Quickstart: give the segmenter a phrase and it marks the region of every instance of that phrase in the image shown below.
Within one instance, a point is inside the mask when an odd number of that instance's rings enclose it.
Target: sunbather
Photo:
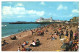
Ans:
[[[23,46],[21,51],[26,51],[26,48],[24,47]]]
[[[1,41],[3,42],[2,46],[5,46],[3,45],[8,44],[6,41],[6,40]]]
[[[40,45],[40,42],[38,38],[36,41],[36,46]]]
[[[30,45],[31,46],[35,47],[36,45],[36,43],[34,41],[34,39]]]
[[[10,36],[11,40],[16,40],[16,36],[12,37],[11,38]]]
[[[23,46],[27,45],[26,41],[24,41],[23,45],[22,43]]]

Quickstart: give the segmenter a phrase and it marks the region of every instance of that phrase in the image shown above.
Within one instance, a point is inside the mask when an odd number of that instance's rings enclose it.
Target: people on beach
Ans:
[[[29,45],[35,47],[36,43],[35,44],[34,40],[31,41],[33,42]]]
[[[26,51],[31,51],[32,50],[29,45],[26,49]]]
[[[1,41],[3,42],[2,46],[7,45],[5,44],[9,44],[6,42],[6,40]]]
[[[18,51],[21,51],[20,48],[21,47],[18,47]]]
[[[57,39],[57,36],[52,34],[51,36],[51,40],[53,40]]]
[[[39,46],[40,44],[40,40],[38,38],[36,41],[36,46]]]
[[[27,45],[26,41],[24,41],[23,45],[22,43],[23,46]]]
[[[61,40],[61,30],[59,33],[59,37]]]
[[[17,39],[15,35],[13,36],[15,37],[10,37],[11,40],[16,40]]]
[[[21,51],[26,51],[26,48],[24,47],[23,46]]]
[[[39,46],[40,44],[40,40],[38,38],[35,43],[34,39],[30,45],[31,46],[36,47],[34,46]]]
[[[31,30],[32,35],[33,35],[33,31]]]
[[[68,28],[66,31],[66,36],[68,36]]]
[[[73,39],[73,32],[74,31],[70,30],[70,40]]]
[[[79,46],[78,45],[79,44],[79,38],[78,37],[79,37],[79,31],[75,30],[75,33],[73,34],[73,30],[71,28],[70,29],[68,28],[70,26],[70,27],[73,27],[70,25],[65,26],[65,25],[62,24],[59,24],[59,26],[57,24],[47,25],[47,27],[44,28],[44,27],[40,27],[40,28],[38,28],[35,30],[37,32],[38,35],[46,34],[46,33],[43,32],[49,32],[49,33],[47,33],[47,34],[49,34],[49,36],[44,35],[46,36],[47,39],[49,37],[50,38],[50,40],[56,40],[59,37],[60,41],[62,39],[62,35],[64,39],[64,41],[62,42],[64,44],[61,46],[64,47],[65,50],[64,51],[77,51]],[[23,42],[23,44],[20,45],[22,46],[22,49],[19,46],[17,51],[29,51],[30,50],[30,47],[27,47],[25,45],[29,44],[26,42],[26,40]],[[32,40],[32,43],[29,46],[32,46],[32,47],[39,46],[41,43],[40,43],[40,39],[38,39],[35,41],[31,39]],[[10,39],[15,40],[16,39],[16,36],[15,36]],[[54,29],[54,30],[51,30],[51,32],[48,30],[49,27],[50,29]],[[31,29],[32,35],[33,35],[33,31]],[[4,40],[4,44],[6,44],[6,41]],[[68,34],[70,34],[70,38]],[[64,34],[66,35],[64,36]],[[44,44],[43,42],[42,44]],[[73,38],[74,35],[74,38]],[[65,31],[67,31],[65,32]],[[69,32],[69,31],[71,31]],[[52,35],[50,36],[50,35]],[[58,36],[58,35],[60,35]],[[53,26],[53,27],[52,27]],[[51,28],[50,27],[51,27]],[[33,37],[33,36],[32,36]],[[44,37],[43,37],[44,38]]]
[[[78,36],[78,34],[75,30],[74,37],[74,39],[77,40]]]

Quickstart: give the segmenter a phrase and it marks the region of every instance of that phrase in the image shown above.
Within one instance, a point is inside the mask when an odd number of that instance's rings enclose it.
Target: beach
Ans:
[[[3,46],[2,47],[2,51],[17,51],[19,46],[21,49],[21,45],[22,45],[24,41],[28,41],[30,43],[27,45],[25,45],[25,49],[26,48],[31,44],[32,40],[36,41],[36,39],[39,39],[41,44],[40,46],[36,47],[29,47],[33,50],[31,51],[52,51],[63,50],[61,47],[63,43],[60,39],[59,36],[60,35],[57,35],[57,39],[56,40],[52,40],[50,39],[51,35],[52,34],[56,32],[54,31],[59,31],[57,32],[61,31],[58,29],[61,28],[63,31],[64,33],[67,28],[70,33],[70,29],[71,30],[72,30],[74,35],[75,31],[77,31],[78,27],[78,24],[76,23],[72,23],[68,24],[64,23],[65,24],[61,23],[53,23],[55,24],[50,24],[41,28],[38,29],[38,28],[32,30],[34,32],[32,36],[32,34],[31,30],[25,30],[25,31],[12,35],[9,36],[1,39],[3,40],[1,41],[6,40],[7,43],[9,43]],[[44,35],[43,36],[37,35],[37,30],[39,30],[40,29],[42,31],[44,31]],[[16,40],[12,40],[9,38],[14,36],[15,35],[17,39]],[[62,26],[66,27],[66,29],[62,29]],[[68,40],[70,38],[70,34],[68,36]],[[63,38],[66,36],[64,35],[62,38]],[[61,25],[61,27],[58,27],[59,26]],[[75,26],[75,24],[76,24],[76,25]],[[47,30],[49,31],[46,31]],[[74,37],[73,36],[73,38],[74,38]]]

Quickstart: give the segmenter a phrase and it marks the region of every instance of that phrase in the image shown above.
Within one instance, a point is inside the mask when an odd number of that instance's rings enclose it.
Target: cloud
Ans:
[[[4,6],[2,10],[3,15],[8,15],[21,14],[25,14],[25,10],[26,11],[24,7],[14,7],[8,6]]]
[[[72,13],[79,13],[79,10],[75,9],[74,10],[73,8]]]
[[[60,4],[57,9],[58,10],[67,10],[67,7],[62,5],[63,4]]]
[[[27,14],[38,15],[39,16],[43,16],[44,15],[44,11],[40,11],[32,10],[27,10]]]
[[[17,3],[16,6],[25,6],[21,3]]]
[[[45,12],[43,11],[30,10],[28,10],[23,7],[15,7],[7,6],[3,6],[2,11],[2,15],[5,16],[18,15],[24,15],[22,16],[27,15],[32,15],[39,16],[43,16]]]
[[[39,4],[44,5],[45,5],[45,3],[43,1]]]

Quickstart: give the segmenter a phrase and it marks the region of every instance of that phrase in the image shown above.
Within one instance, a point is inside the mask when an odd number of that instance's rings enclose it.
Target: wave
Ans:
[[[2,25],[2,27],[6,27],[8,25]]]

